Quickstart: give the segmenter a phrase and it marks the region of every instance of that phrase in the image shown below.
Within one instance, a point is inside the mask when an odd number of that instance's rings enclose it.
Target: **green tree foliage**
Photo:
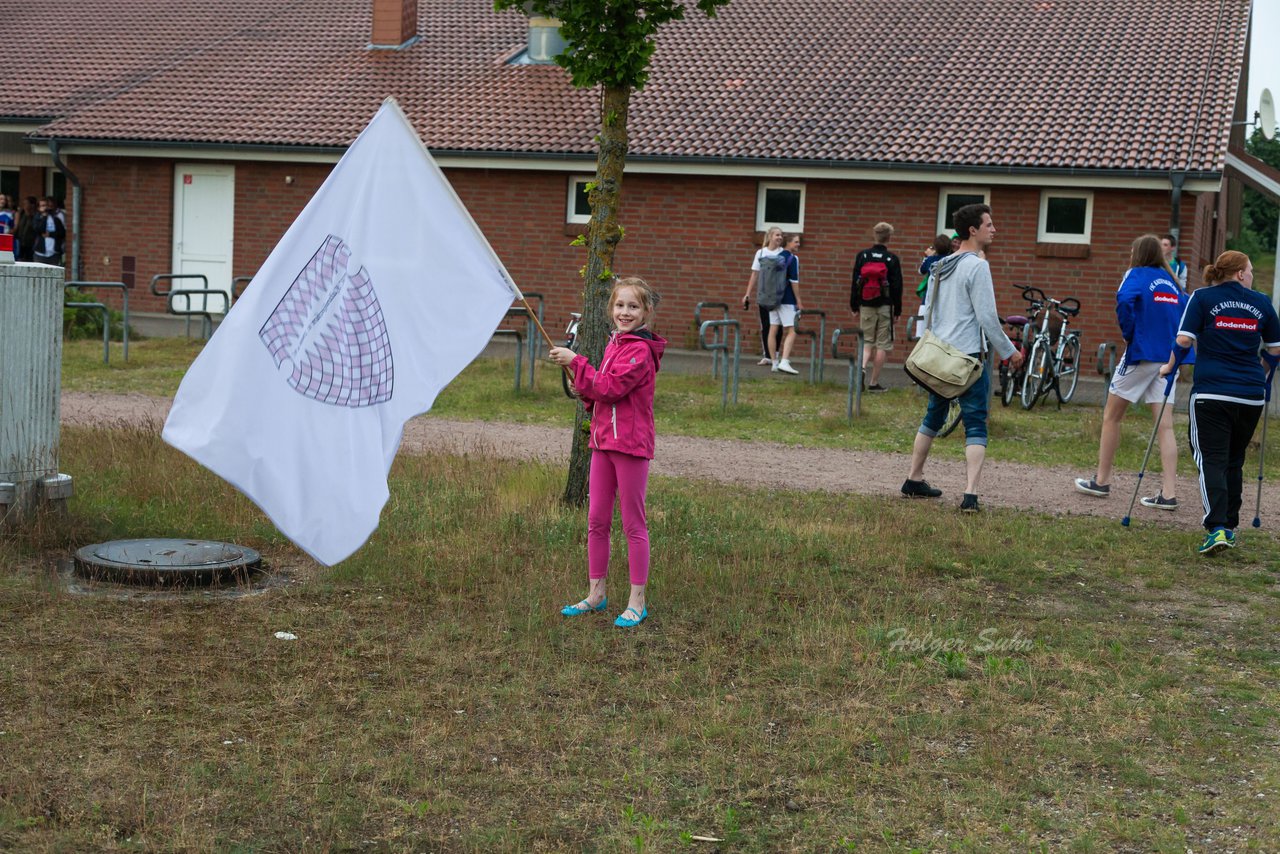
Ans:
[[[514,9],[559,20],[568,49],[554,60],[569,72],[574,86],[581,88],[601,87],[596,177],[589,194],[592,212],[585,243],[588,254],[584,269],[583,311],[578,336],[580,351],[594,364],[599,364],[608,334],[607,302],[614,273],[613,256],[624,233],[616,217],[628,147],[627,125],[631,92],[645,86],[659,28],[670,22],[683,19],[690,4],[711,18],[730,0],[696,0],[692,4],[678,0],[495,0],[495,9]],[[564,500],[573,505],[585,504],[590,457],[586,414],[579,404]]]
[[[1253,237],[1257,245],[1268,251],[1274,250],[1280,209],[1277,204],[1252,188],[1246,188],[1243,199],[1241,230]],[[1255,130],[1246,143],[1246,151],[1271,166],[1280,168],[1280,137],[1267,140],[1259,130]]]

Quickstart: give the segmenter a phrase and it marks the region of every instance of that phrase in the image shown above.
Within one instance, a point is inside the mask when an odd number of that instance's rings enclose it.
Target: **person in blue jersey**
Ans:
[[[1136,238],[1131,249],[1130,265],[1116,294],[1116,314],[1126,349],[1113,375],[1104,409],[1096,473],[1092,479],[1077,478],[1074,485],[1079,492],[1098,497],[1110,496],[1112,467],[1121,436],[1122,421],[1130,403],[1149,403],[1154,417],[1161,418],[1156,429],[1159,442],[1162,476],[1161,490],[1155,496],[1142,496],[1141,503],[1145,506],[1170,511],[1177,510],[1176,485],[1177,443],[1173,428],[1176,380],[1169,392],[1167,406],[1162,406],[1165,396],[1166,381],[1160,370],[1169,359],[1188,296],[1177,284],[1176,276],[1165,261],[1160,239],[1152,233]]]
[[[1180,323],[1173,352],[1161,373],[1168,375],[1195,346],[1196,358],[1190,402],[1189,440],[1199,472],[1206,536],[1198,551],[1205,555],[1234,547],[1242,499],[1245,452],[1265,405],[1267,368],[1280,360],[1280,320],[1268,297],[1252,290],[1253,268],[1247,254],[1228,250],[1203,269],[1204,286],[1191,294]],[[1260,358],[1260,348],[1266,348],[1266,355]]]

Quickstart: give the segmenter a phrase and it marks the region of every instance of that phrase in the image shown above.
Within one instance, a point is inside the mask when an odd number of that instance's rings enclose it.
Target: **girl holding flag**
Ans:
[[[1246,450],[1269,396],[1270,380],[1280,356],[1280,320],[1268,297],[1252,290],[1253,268],[1247,254],[1228,250],[1202,271],[1205,286],[1192,293],[1181,321],[1172,354],[1160,373],[1168,375],[1184,360],[1193,345],[1197,350],[1190,404],[1189,440],[1200,474],[1199,481],[1205,513],[1203,523],[1207,533],[1198,553],[1208,555],[1234,546],[1242,501],[1243,467]],[[1259,347],[1267,348],[1260,361]],[[1262,359],[1271,367],[1263,369]]]
[[[654,396],[656,373],[667,342],[648,330],[658,298],[652,288],[640,278],[616,279],[609,301],[615,330],[605,349],[599,369],[594,368],[585,357],[561,346],[550,349],[550,360],[573,371],[573,385],[591,418],[591,458],[587,547],[590,591],[585,599],[560,611],[567,618],[601,611],[607,606],[606,581],[610,548],[610,535],[615,499],[620,503],[623,527],[626,535],[631,586],[628,607],[614,620],[617,627],[632,628],[647,618],[645,591],[648,578],[650,553],[645,504],[649,466],[655,447]]]

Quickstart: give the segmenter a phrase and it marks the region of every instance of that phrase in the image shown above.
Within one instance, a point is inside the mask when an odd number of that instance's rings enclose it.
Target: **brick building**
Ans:
[[[1135,235],[1178,228],[1193,272],[1222,247],[1226,236],[1224,165],[1234,120],[1243,121],[1249,0],[992,0],[972,19],[935,0],[735,0],[711,21],[693,13],[661,33],[650,82],[632,101],[631,146],[620,217],[627,230],[614,267],[652,280],[665,295],[659,328],[679,346],[693,344],[693,305],[705,299],[737,304],[763,229],[774,223],[805,236],[801,255],[804,304],[827,311],[832,325],[848,322],[849,268],[877,220],[895,224],[893,247],[911,270],[955,206],[978,197],[992,204],[998,233],[991,257],[1001,309],[1019,307],[1014,282],[1082,300],[1086,351],[1116,336],[1111,300]],[[67,197],[71,277],[132,283],[134,311],[161,311],[163,303],[146,292],[151,275],[203,271],[217,288],[253,274],[343,151],[388,94],[397,98],[520,287],[546,294],[549,317],[559,318],[580,305],[581,250],[568,244],[583,229],[582,188],[593,172],[596,93],[575,90],[559,67],[528,61],[529,21],[483,0],[373,0],[304,0],[282,7],[241,0],[68,0],[61,21],[22,6],[7,21],[33,48],[47,85],[32,88],[25,79],[0,79],[0,188],[24,195],[50,192]],[[65,39],[65,20],[109,22]],[[762,55],[760,33],[765,25],[780,46],[776,56]],[[1143,45],[1178,45],[1177,51],[1133,53]]]

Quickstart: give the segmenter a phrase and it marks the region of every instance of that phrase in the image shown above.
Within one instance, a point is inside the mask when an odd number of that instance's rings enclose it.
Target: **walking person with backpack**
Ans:
[[[1177,330],[1189,297],[1178,285],[1175,272],[1168,265],[1158,237],[1147,233],[1132,243],[1130,265],[1116,294],[1116,314],[1126,348],[1112,378],[1104,407],[1096,473],[1094,478],[1075,478],[1075,488],[1081,493],[1104,498],[1110,496],[1112,467],[1120,441],[1122,422],[1129,405],[1139,401],[1150,405],[1154,417],[1160,418],[1156,431],[1159,443],[1162,472],[1162,487],[1156,495],[1141,497],[1142,506],[1170,511],[1177,510],[1176,485],[1177,442],[1172,428],[1176,383],[1169,386],[1159,369],[1168,361]]]
[[[800,373],[791,366],[789,359],[791,346],[794,342],[794,325],[798,304],[794,286],[798,281],[798,262],[793,253],[784,248],[785,237],[780,228],[772,227],[766,234],[764,243],[753,259],[751,275],[742,302],[747,309],[754,294],[763,322],[766,310],[769,325],[765,345],[772,371],[794,375]],[[778,333],[785,327],[788,331],[781,358],[778,352]],[[797,248],[799,239],[796,235],[792,240]]]
[[[1197,552],[1205,556],[1235,546],[1243,489],[1243,468],[1246,452],[1269,397],[1267,383],[1271,375],[1263,366],[1264,360],[1273,371],[1280,355],[1280,320],[1267,295],[1253,291],[1253,267],[1247,254],[1228,249],[1203,270],[1204,286],[1191,293],[1179,325],[1172,354],[1159,372],[1166,376],[1178,368],[1194,345],[1196,356],[1190,400],[1189,439],[1199,473],[1199,484],[1205,512],[1202,523],[1207,533]]]
[[[858,253],[854,262],[850,303],[851,310],[863,333],[863,370],[869,370],[869,376],[864,376],[864,387],[870,391],[882,391],[886,390],[879,382],[881,372],[893,345],[893,326],[896,318],[901,315],[903,282],[900,258],[885,247],[894,232],[890,223],[880,222],[873,229],[876,242],[873,246]]]

